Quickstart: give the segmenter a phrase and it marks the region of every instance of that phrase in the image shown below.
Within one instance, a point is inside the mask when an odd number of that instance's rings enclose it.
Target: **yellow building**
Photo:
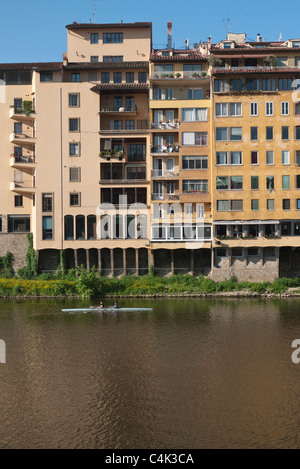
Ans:
[[[2,163],[0,175],[0,256],[10,250],[14,255],[14,270],[24,265],[27,246],[26,234],[32,232],[40,271],[56,271],[62,252],[66,269],[79,266],[94,267],[105,275],[146,274],[152,264],[157,274],[181,273],[202,274],[218,280],[234,276],[241,280],[271,280],[282,275],[299,275],[300,207],[300,102],[298,98],[300,54],[300,39],[281,42],[262,42],[260,35],[255,42],[246,42],[246,34],[229,34],[225,40],[213,45],[210,41],[179,50],[172,47],[172,24],[168,22],[168,46],[155,51],[152,47],[152,23],[122,23],[110,24],[72,24],[67,26],[67,52],[60,63],[0,64],[0,143]]]

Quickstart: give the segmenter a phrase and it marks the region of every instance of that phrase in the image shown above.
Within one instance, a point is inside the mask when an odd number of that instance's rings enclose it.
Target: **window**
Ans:
[[[283,175],[282,178],[282,189],[290,189],[290,176],[288,175]]]
[[[103,56],[103,61],[104,63],[108,63],[123,62],[123,56]]]
[[[262,79],[262,90],[265,91],[275,91],[276,89],[276,80],[274,79]]]
[[[81,199],[80,195],[82,194],[78,193],[70,193],[70,206],[80,206],[80,199]]]
[[[79,143],[70,143],[69,146],[69,155],[72,156],[79,156]]]
[[[128,161],[144,161],[146,156],[146,146],[143,144],[128,144],[127,147],[128,157]]]
[[[90,36],[90,43],[93,44],[98,44],[99,38],[99,37],[98,33],[91,33]]]
[[[23,183],[23,172],[19,170],[14,170],[14,182],[19,183]]]
[[[138,83],[146,83],[147,81],[147,73],[145,72],[138,72]]]
[[[67,240],[73,240],[74,238],[74,217],[70,215],[66,215],[64,218],[64,233],[65,231],[64,239]]]
[[[300,126],[296,126],[295,129],[295,138],[296,140],[300,140]]]
[[[257,116],[258,114],[258,103],[256,102],[251,102],[250,105],[250,115],[253,116]]]
[[[246,87],[247,91],[255,91],[259,90],[259,80],[257,79],[247,79],[246,82]]]
[[[299,48],[300,46],[300,42],[298,41],[292,41],[292,47],[295,48]]]
[[[226,80],[214,80],[214,92],[226,92],[227,90],[227,84]]]
[[[242,128],[240,127],[234,127],[230,128],[230,140],[237,141],[241,141],[242,139]]]
[[[228,104],[226,103],[216,103],[216,116],[228,116]]]
[[[274,199],[268,199],[267,202],[267,210],[274,210]]]
[[[217,152],[216,155],[216,164],[219,165],[227,165],[228,163],[228,153],[226,152]]]
[[[273,140],[273,127],[269,126],[267,127],[266,128],[266,140]]]
[[[292,90],[292,79],[288,78],[278,79],[278,87],[280,91],[285,90],[289,91]]]
[[[207,132],[183,132],[182,135],[182,144],[185,145],[191,145],[206,146],[208,143],[208,136]]]
[[[157,100],[161,100],[162,98],[162,89],[158,88],[154,88],[154,99]]]
[[[109,72],[101,72],[101,83],[108,83],[110,82],[110,78],[109,74],[110,76]]]
[[[184,206],[185,214],[188,215],[192,214],[194,213],[193,204],[191,203],[185,203]]]
[[[52,216],[43,216],[42,219],[43,230],[42,237],[43,240],[47,240],[52,239],[53,235],[52,222]]]
[[[266,154],[266,164],[269,165],[274,165],[274,152],[272,151],[267,151]]]
[[[277,66],[280,67],[286,67],[287,65],[287,57],[277,57]]]
[[[80,182],[81,180],[81,168],[77,167],[71,167],[69,173],[69,181],[72,182]]]
[[[299,210],[300,210],[300,199],[296,199],[296,209]]]
[[[14,198],[14,206],[17,207],[23,207],[23,196],[21,195],[15,195]]]
[[[217,176],[216,181],[216,189],[219,190],[228,190],[229,188],[229,177],[227,176]]]
[[[266,115],[269,116],[273,116],[274,112],[273,107],[273,102],[266,102]]]
[[[233,165],[242,165],[242,152],[236,151],[230,153],[230,164]]]
[[[79,107],[79,94],[69,94],[69,107]]]
[[[112,121],[111,122],[111,130],[122,130],[123,128],[123,121],[121,120],[114,120]]]
[[[231,200],[231,211],[242,211],[243,209],[243,200]]]
[[[46,194],[42,194],[42,211],[45,212],[52,212],[53,208],[53,194],[45,193]]]
[[[14,150],[14,156],[17,157],[22,157],[23,153],[23,148],[21,147],[16,147],[15,145]]]
[[[119,43],[123,43],[123,33],[103,33],[103,42],[104,44]]]
[[[126,99],[125,105],[127,110],[131,110],[131,111],[135,109],[134,101],[134,97],[132,96],[127,96]]]
[[[251,140],[254,141],[258,140],[258,127],[252,127],[250,128]]]
[[[223,258],[223,257],[227,257],[227,252],[225,248],[217,248],[216,251],[216,257]]]
[[[183,180],[183,191],[190,192],[197,192],[199,191],[208,192],[208,180]]]
[[[243,252],[242,248],[232,248],[232,257],[235,258],[242,258],[243,256]]]
[[[266,179],[266,189],[269,190],[274,190],[274,176],[267,176]]]
[[[289,140],[289,127],[287,126],[282,126],[282,140]]]
[[[228,128],[217,127],[216,130],[216,140],[219,141],[226,141],[228,138]]]
[[[78,132],[79,130],[79,119],[77,118],[70,118],[69,121],[69,131],[72,132]]]
[[[22,105],[22,98],[15,98],[14,101],[14,109],[17,110],[21,110],[23,106]]]
[[[243,190],[243,177],[241,176],[231,176],[230,179],[230,189],[233,190]]]
[[[71,81],[74,82],[80,82],[80,73],[73,72],[71,76]]]
[[[95,63],[99,62],[99,57],[97,56],[91,56],[90,59],[91,63]]]
[[[113,75],[113,82],[116,83],[122,83],[122,72],[114,72]]]
[[[134,72],[126,72],[126,83],[134,83]]]
[[[8,232],[30,232],[30,218],[29,216],[13,215],[8,215]]]
[[[271,247],[268,247],[264,248],[263,252],[264,258],[274,258],[272,259],[276,258],[276,253],[275,248]]]
[[[217,200],[217,211],[229,211],[229,201],[227,200]]]
[[[289,165],[290,163],[290,152],[288,151],[282,151],[282,164],[285,165]]]
[[[242,114],[242,104],[240,103],[230,103],[229,106],[229,112],[230,116],[241,116]]]
[[[295,187],[296,189],[300,189],[300,175],[296,175],[296,180]]]
[[[259,177],[257,176],[251,176],[251,190],[258,190],[259,188]]]
[[[134,120],[126,120],[125,125],[126,130],[134,130]]]
[[[185,122],[191,122],[195,121],[199,122],[203,121],[207,121],[207,108],[183,108],[182,111],[182,121]]]
[[[88,72],[88,81],[91,82],[97,82],[98,79],[97,72],[91,71],[93,72]]]
[[[289,102],[282,102],[281,105],[281,112],[283,116],[285,115],[289,115]]]
[[[258,152],[256,151],[251,151],[251,165],[257,165],[258,163]]]
[[[183,156],[182,159],[182,168],[185,169],[208,169],[208,156],[196,156],[192,155],[194,156]]]
[[[299,115],[300,113],[300,103],[295,103],[295,115]]]
[[[202,89],[190,88],[192,89],[188,89],[188,99],[202,99]]]
[[[190,72],[201,72],[202,70],[202,64],[184,64],[183,67],[183,71]]]
[[[40,74],[40,82],[53,82],[53,72],[49,71],[41,71]]]
[[[296,165],[300,165],[300,151],[296,151],[295,154],[295,163]]]
[[[230,85],[230,90],[233,91],[241,91],[243,90],[243,86],[244,84],[243,80],[239,79],[232,79]]]
[[[283,199],[282,202],[282,206],[283,210],[290,210],[290,199]]]
[[[251,202],[251,210],[259,210],[259,199],[252,199]]]
[[[22,134],[23,132],[23,127],[21,122],[15,122],[14,125],[14,133],[17,134]]]
[[[248,257],[259,257],[259,249],[257,248],[248,248]]]
[[[171,100],[173,97],[173,89],[171,88],[167,89],[165,89],[165,99],[167,100]]]

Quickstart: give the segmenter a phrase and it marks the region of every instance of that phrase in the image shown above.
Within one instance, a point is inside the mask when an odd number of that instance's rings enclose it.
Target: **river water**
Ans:
[[[65,314],[60,309],[87,306],[80,300],[0,300],[0,338],[6,342],[6,364],[0,364],[0,448],[93,448],[116,449],[163,448],[167,449],[218,448],[297,448],[300,444],[300,366],[291,361],[293,339],[300,338],[300,300],[210,300],[188,299],[166,300],[119,300],[119,306],[153,307],[153,312],[139,312],[91,314]]]

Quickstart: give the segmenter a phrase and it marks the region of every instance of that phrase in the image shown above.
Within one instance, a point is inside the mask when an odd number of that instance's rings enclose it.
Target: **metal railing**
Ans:
[[[152,178],[161,177],[170,178],[179,177],[179,172],[175,172],[174,170],[163,170],[157,169],[159,170],[152,170],[151,172],[151,176]]]
[[[175,129],[179,129],[179,122],[158,122],[160,123],[151,122],[150,124],[150,128],[153,129],[171,130]]]

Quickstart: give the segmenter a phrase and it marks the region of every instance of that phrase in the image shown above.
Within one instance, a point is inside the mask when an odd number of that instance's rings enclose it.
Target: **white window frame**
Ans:
[[[253,116],[258,116],[258,102],[251,102],[250,105],[250,115]],[[254,113],[253,110],[253,106],[254,108]]]
[[[274,102],[266,102],[266,116],[273,116],[274,114]]]
[[[283,102],[281,102],[281,115],[284,116],[289,116],[289,102],[287,101]]]

